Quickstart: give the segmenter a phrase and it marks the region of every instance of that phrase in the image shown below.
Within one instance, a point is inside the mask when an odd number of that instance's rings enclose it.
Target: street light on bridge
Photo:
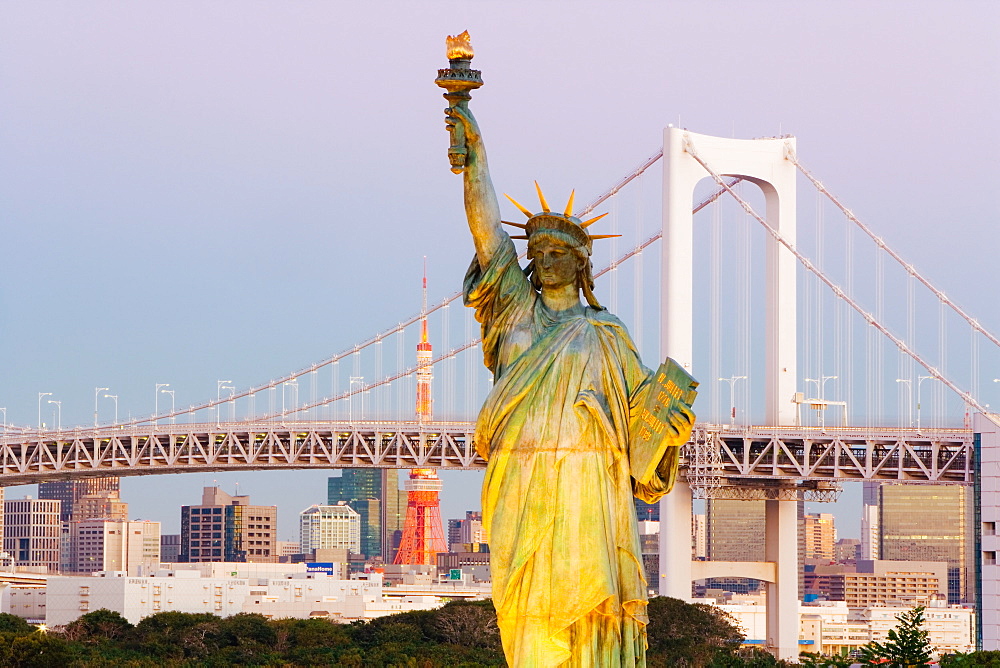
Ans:
[[[828,376],[821,375],[819,379],[814,379],[804,378],[805,382],[817,383],[818,398],[820,401],[819,416],[820,426],[825,428],[825,414],[822,412],[826,409],[824,393],[825,383],[829,380],[838,378],[837,374]]]
[[[41,410],[41,402],[44,396],[52,396],[53,393],[49,392],[44,393],[40,392],[38,394],[38,429],[42,429]]]
[[[171,422],[172,424],[176,422],[175,408],[174,395],[174,390],[161,389],[159,393],[165,393],[170,395],[171,399]]]
[[[48,404],[55,404],[57,411],[57,430],[61,430],[61,401],[53,400],[48,400]]]
[[[221,422],[221,393],[222,389],[228,389],[235,390],[234,386],[227,385],[227,383],[232,383],[232,380],[217,380],[217,403],[214,407],[216,415],[217,428]]]
[[[161,391],[161,388],[169,387],[170,383],[155,383],[154,398],[154,417],[152,421],[153,426],[157,424],[156,416],[158,415],[158,396]]]
[[[119,419],[118,406],[118,400],[119,396],[117,395],[105,394],[104,397],[113,399],[115,404],[115,417],[114,421],[116,425]]]
[[[930,379],[936,380],[936,377],[932,375],[927,375],[925,376],[919,376],[917,386],[917,418],[916,425],[918,432],[921,428],[922,403],[921,402],[921,386],[924,381]]]
[[[717,381],[729,383],[730,395],[730,426],[734,425],[736,416],[735,397],[734,390],[736,381],[747,379],[747,376],[732,376],[728,378],[719,377]]]
[[[98,405],[99,393],[102,391],[107,391],[110,389],[106,387],[99,387],[95,388],[94,419],[94,427],[98,427]]]
[[[908,415],[908,426],[912,428],[913,424],[912,397],[912,379],[903,379],[897,378],[896,383],[905,383],[908,391],[907,401]]]

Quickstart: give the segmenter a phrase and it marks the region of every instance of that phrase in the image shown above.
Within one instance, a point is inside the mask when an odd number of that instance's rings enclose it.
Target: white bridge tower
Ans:
[[[796,139],[788,137],[748,140],[729,139],[697,134],[678,128],[666,128],[664,135],[663,244],[661,315],[661,355],[672,357],[699,378],[693,366],[693,201],[695,185],[704,178],[739,177],[760,187],[765,195],[767,224],[791,244],[795,244],[796,166],[787,157],[794,154]],[[726,574],[767,580],[767,648],[780,659],[795,659],[798,655],[798,583],[797,506],[794,500],[766,500],[765,563],[699,562],[698,578]],[[765,269],[766,314],[765,407],[767,425],[795,425],[796,407],[792,400],[796,387],[796,257],[770,235],[766,242]],[[689,601],[694,574],[690,544],[692,494],[687,482],[680,481],[661,503],[660,562],[659,593]]]

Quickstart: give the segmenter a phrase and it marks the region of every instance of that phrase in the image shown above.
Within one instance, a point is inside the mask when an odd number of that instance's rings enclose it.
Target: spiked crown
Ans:
[[[572,215],[575,191],[571,195],[563,213],[552,212],[539,185],[535,182],[536,189],[542,209],[540,213],[534,214],[507,194],[504,196],[529,218],[525,224],[502,221],[504,224],[519,228],[526,232],[522,235],[512,235],[511,238],[528,240],[536,233],[543,230],[552,230],[564,233],[577,241],[578,245],[586,249],[588,256],[592,253],[593,240],[617,237],[622,235],[591,235],[586,232],[586,228],[608,214],[606,213],[584,221]]]

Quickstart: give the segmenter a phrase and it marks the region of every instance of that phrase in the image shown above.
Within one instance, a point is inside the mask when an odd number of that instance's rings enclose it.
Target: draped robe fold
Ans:
[[[671,488],[677,472],[677,448],[671,447],[654,480],[641,486],[630,477],[628,458],[629,435],[650,386],[651,373],[642,363],[624,325],[607,311],[553,312],[544,303],[519,267],[513,244],[507,237],[485,269],[474,259],[466,277],[463,296],[482,326],[484,360],[496,381],[476,420],[475,448],[488,462],[482,493],[483,521],[490,547],[494,602],[507,661],[516,668],[551,666],[645,666],[646,588],[632,495],[652,503]]]

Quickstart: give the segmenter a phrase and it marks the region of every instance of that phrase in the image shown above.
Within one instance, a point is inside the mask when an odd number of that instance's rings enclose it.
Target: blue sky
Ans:
[[[998,330],[995,260],[1000,234],[994,179],[1000,165],[995,110],[1000,102],[1000,60],[994,39],[1000,13],[995,3],[452,2],[394,3],[252,2],[6,2],[0,8],[0,402],[12,423],[35,423],[38,392],[51,392],[62,404],[63,424],[85,424],[92,420],[94,388],[108,386],[119,395],[121,416],[151,413],[155,383],[169,382],[184,405],[214,397],[218,378],[246,387],[303,367],[392,325],[419,308],[419,274],[426,255],[433,301],[458,288],[471,252],[458,179],[447,170],[440,91],[433,84],[447,34],[470,29],[486,85],[474,96],[498,190],[525,193],[534,178],[558,194],[574,188],[585,202],[657,149],[665,125],[678,122],[696,132],[742,137],[795,133],[803,161],[894,247],[988,326]],[[259,503],[280,503],[282,539],[296,537],[295,513],[325,499],[325,472],[163,476],[125,480],[123,490],[134,516],[162,520],[165,532],[177,531],[180,504],[197,502],[203,484],[236,485]],[[453,518],[477,504],[477,474],[450,474],[444,496],[444,515]],[[854,535],[855,502],[843,503],[842,535]],[[28,487],[7,490],[8,499],[33,491]]]

